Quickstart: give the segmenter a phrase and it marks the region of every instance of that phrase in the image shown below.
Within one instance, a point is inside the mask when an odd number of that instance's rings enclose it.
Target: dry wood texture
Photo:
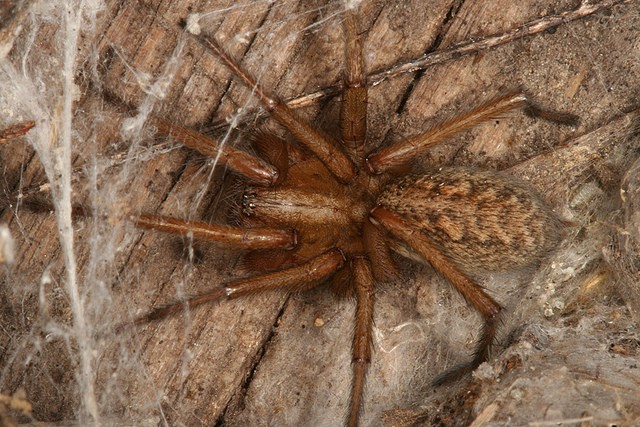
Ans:
[[[135,228],[127,219],[128,213],[158,213],[192,220],[225,221],[236,183],[201,156],[130,126],[122,131],[123,119],[150,108],[156,115],[224,137],[224,120],[240,119],[240,132],[231,133],[226,142],[243,148],[247,133],[259,127],[278,128],[253,109],[251,95],[220,62],[180,29],[192,12],[201,14],[200,26],[254,74],[262,84],[287,100],[334,86],[343,72],[342,2],[280,0],[272,2],[108,0],[92,25],[83,26],[76,57],[73,124],[74,201],[95,208],[96,221],[79,221],[75,228],[76,257],[90,346],[90,370],[83,371],[74,329],[55,216],[14,206],[3,209],[0,224],[8,226],[15,242],[15,263],[3,269],[0,288],[0,392],[9,395],[22,388],[33,405],[32,418],[14,412],[6,420],[88,423],[92,409],[78,385],[82,372],[89,372],[98,411],[105,425],[339,425],[346,416],[350,384],[354,304],[320,289],[299,295],[268,294],[203,308],[115,335],[109,327],[181,295],[196,293],[247,273],[237,253]],[[533,184],[545,200],[570,226],[558,253],[536,270],[478,278],[507,311],[495,359],[466,381],[433,390],[429,381],[443,370],[470,358],[479,319],[430,267],[403,260],[410,271],[376,297],[374,353],[365,393],[363,425],[539,425],[560,420],[627,425],[639,423],[640,341],[632,313],[637,309],[633,283],[619,292],[620,275],[602,260],[601,253],[623,226],[633,227],[632,215],[622,216],[619,192],[622,178],[639,153],[637,109],[640,105],[640,16],[638,2],[627,1],[550,30],[384,80],[369,91],[369,140],[388,145],[508,91],[522,89],[541,105],[579,115],[579,127],[560,127],[516,113],[464,133],[424,155],[419,170],[451,163],[503,169]],[[529,21],[579,8],[576,0],[369,1],[360,4],[367,74],[408,62],[424,54],[450,48],[457,43],[507,32]],[[10,88],[7,63],[32,75],[42,109],[4,115],[0,129],[20,120],[34,119],[39,124],[24,138],[0,144],[0,188],[3,195],[42,193],[46,178],[39,158],[26,142],[43,132],[43,121],[59,119],[62,104],[48,90],[61,87],[63,16],[53,6],[33,8],[35,20],[26,19],[27,3],[6,15],[7,29],[22,26],[22,33],[0,32],[14,46],[2,63],[2,88]],[[324,96],[297,111],[315,125],[335,133],[340,97]],[[23,101],[5,96],[2,111],[10,111]],[[166,74],[172,77],[165,85],[155,84]],[[613,258],[635,256],[623,251]]]

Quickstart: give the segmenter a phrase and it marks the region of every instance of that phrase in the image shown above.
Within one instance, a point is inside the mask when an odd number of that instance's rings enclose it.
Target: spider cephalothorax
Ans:
[[[347,60],[340,121],[341,129],[340,142],[302,121],[284,104],[265,90],[209,37],[197,35],[199,42],[218,56],[254,93],[276,120],[291,133],[296,142],[290,142],[266,133],[257,134],[252,142],[258,157],[227,147],[218,147],[215,142],[198,133],[160,119],[153,121],[159,132],[207,155],[214,155],[240,176],[245,186],[236,210],[238,226],[197,223],[150,215],[137,216],[134,221],[141,227],[201,238],[246,251],[247,264],[256,272],[255,276],[233,281],[196,297],[154,310],[136,321],[138,325],[176,312],[184,307],[276,289],[299,291],[327,283],[338,293],[355,297],[356,311],[353,345],[354,374],[348,424],[357,425],[367,367],[371,360],[375,284],[389,280],[398,274],[393,252],[420,258],[434,266],[483,317],[485,322],[473,360],[439,377],[437,383],[461,376],[486,360],[495,335],[501,307],[472,280],[476,272],[528,266],[539,261],[558,243],[560,224],[555,217],[525,185],[496,172],[452,167],[419,174],[410,173],[413,161],[432,146],[459,132],[515,109],[524,109],[531,114],[562,123],[573,123],[576,117],[544,110],[534,106],[523,93],[507,94],[422,133],[382,149],[366,138],[367,90],[359,31],[354,10],[348,9],[345,15],[346,54]]]
[[[275,226],[294,229],[297,234],[298,244],[294,250],[262,251],[251,254],[251,265],[269,269],[304,262],[332,248],[340,248],[347,260],[355,256],[370,255],[376,249],[370,246],[380,232],[368,222],[369,211],[374,207],[383,181],[380,176],[372,176],[359,170],[357,175],[348,183],[342,183],[314,156],[306,156],[290,145],[284,151],[290,153],[279,169],[282,174],[280,180],[273,187],[247,186],[242,197],[241,222],[244,227]],[[346,271],[336,275],[331,283],[352,295],[353,288],[344,288],[344,277],[351,275]],[[351,270],[348,263],[342,270]],[[270,158],[270,163],[276,159]]]

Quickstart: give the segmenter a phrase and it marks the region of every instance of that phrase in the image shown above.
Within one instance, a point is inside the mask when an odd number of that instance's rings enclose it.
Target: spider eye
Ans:
[[[242,212],[247,216],[252,216],[256,206],[255,201],[256,194],[248,187],[243,194],[241,203],[242,207]]]

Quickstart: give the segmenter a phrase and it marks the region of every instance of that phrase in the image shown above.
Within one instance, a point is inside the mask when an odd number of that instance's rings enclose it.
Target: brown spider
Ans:
[[[561,223],[526,186],[496,172],[456,167],[443,168],[419,175],[410,173],[411,163],[429,148],[462,131],[516,109],[524,109],[527,113],[560,123],[575,123],[575,116],[543,110],[532,104],[523,92],[504,95],[422,133],[387,147],[374,149],[366,138],[367,91],[360,34],[354,9],[346,9],[344,21],[346,44],[346,68],[340,120],[341,142],[300,120],[293,111],[264,89],[212,39],[203,35],[196,36],[201,44],[215,53],[256,96],[274,118],[295,137],[297,144],[266,133],[258,133],[252,142],[258,157],[228,147],[218,148],[217,143],[197,132],[161,119],[152,119],[157,131],[208,156],[215,156],[247,182],[238,211],[240,226],[199,223],[152,215],[140,215],[134,219],[139,227],[213,241],[233,249],[243,249],[257,275],[231,282],[194,297],[152,310],[134,322],[140,325],[199,304],[245,296],[268,290],[304,291],[326,283],[336,294],[355,298],[356,310],[353,344],[353,376],[348,425],[357,426],[367,370],[371,360],[373,316],[376,284],[391,281],[399,274],[392,252],[422,257],[441,273],[484,318],[484,326],[472,361],[448,371],[433,381],[437,384],[459,378],[488,359],[502,307],[469,277],[478,271],[495,271],[528,266],[539,262],[558,243]]]

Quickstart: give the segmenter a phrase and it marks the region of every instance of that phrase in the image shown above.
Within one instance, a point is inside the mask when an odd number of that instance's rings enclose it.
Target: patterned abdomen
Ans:
[[[493,171],[462,168],[443,168],[430,174],[409,176],[389,184],[378,198],[378,204],[402,215],[416,230],[420,230],[446,256],[465,272],[494,271],[528,266],[537,263],[555,247],[560,239],[560,222],[530,189],[516,179]]]

